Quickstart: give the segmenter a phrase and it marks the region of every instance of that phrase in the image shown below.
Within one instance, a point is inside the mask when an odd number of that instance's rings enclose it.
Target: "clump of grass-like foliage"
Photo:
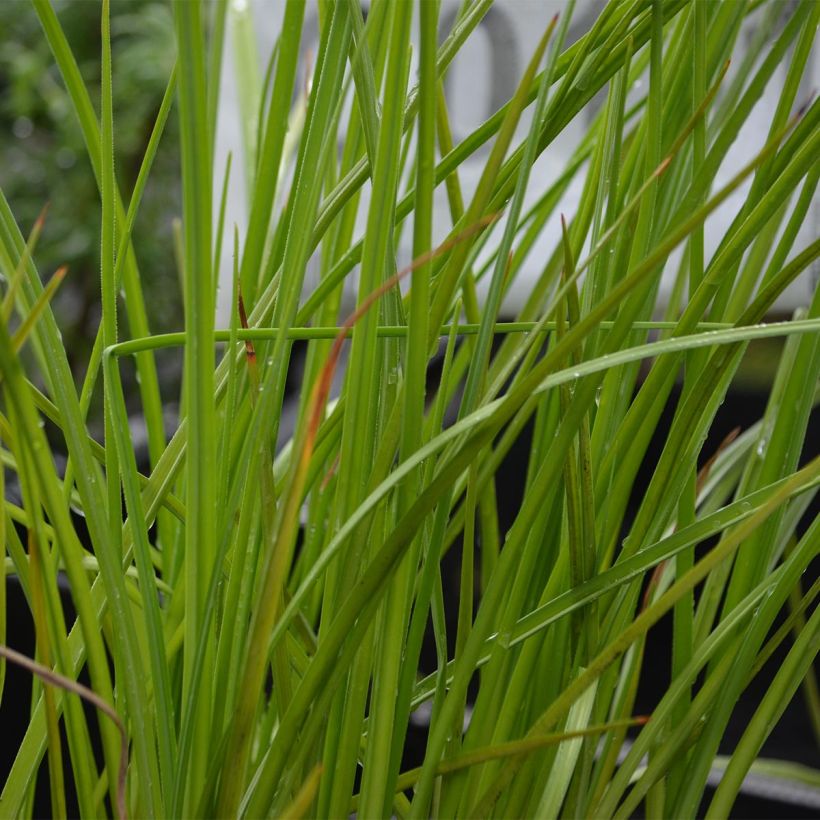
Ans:
[[[820,176],[820,104],[797,99],[820,15],[817,2],[782,3],[611,0],[585,35],[567,45],[573,2],[550,21],[509,102],[461,142],[453,145],[441,78],[492,2],[469,0],[439,46],[437,2],[374,1],[365,20],[356,1],[319,2],[320,42],[309,87],[296,80],[306,0],[288,0],[257,114],[248,120],[249,222],[243,236],[222,223],[223,170],[213,162],[227,2],[173,2],[178,58],[133,192],[118,187],[108,0],[101,2],[102,74],[99,119],[50,0],[31,0],[74,108],[99,188],[101,228],[100,330],[81,385],[75,383],[48,300],[63,273],[44,288],[34,263],[41,220],[27,239],[0,194],[2,460],[21,488],[22,507],[5,500],[0,568],[20,581],[36,626],[37,662],[1,651],[34,674],[30,722],[0,797],[1,816],[29,815],[37,773],[47,759],[52,814],[65,816],[69,778],[81,816],[460,816],[627,817],[641,806],[651,816],[694,817],[736,700],[781,643],[789,649],[724,769],[706,815],[725,818],[771,727],[804,680],[815,725],[819,717],[812,663],[820,645],[819,583],[802,590],[801,578],[820,549],[818,519],[805,520],[820,479],[820,459],[800,461],[820,368],[820,298],[789,321],[761,324],[780,295],[820,255],[820,242],[796,243]],[[181,138],[183,331],[154,336],[131,230],[170,107],[177,106]],[[764,418],[706,461],[701,446],[750,341],[787,336]],[[674,620],[671,683],[651,717],[633,714],[646,634],[669,612]],[[502,461],[529,421],[535,421],[523,499],[509,531],[501,532],[494,479]],[[550,189],[533,191],[532,164],[598,94],[606,100]],[[777,71],[782,88],[762,147],[734,176],[717,178],[752,110]],[[180,425],[166,441],[155,353],[184,347]],[[625,516],[639,467],[676,381],[683,381],[672,424],[634,520]],[[136,362],[150,464],[137,464],[119,370]],[[307,340],[294,431],[277,452],[294,341]],[[215,330],[217,264],[223,242],[235,244],[230,327]],[[402,767],[410,713],[429,701],[431,718],[421,767]],[[515,322],[498,322],[502,302],[525,263],[541,270]],[[440,561],[450,549],[461,551],[457,602],[444,601]],[[741,26],[753,13],[758,29],[738,70],[726,73]],[[707,254],[703,231],[723,203],[734,208],[715,251]],[[95,388],[104,393],[105,441],[90,438],[87,415]],[[460,169],[483,146],[481,179],[468,197],[461,189]],[[547,224],[562,226],[550,257],[534,261],[531,250]],[[417,672],[424,636],[433,636],[439,665],[427,678]],[[560,215],[557,203],[576,178],[584,185],[576,212]],[[451,221],[432,230],[435,187],[447,192]],[[346,318],[341,289],[356,270],[359,308]],[[395,252],[403,235],[411,236],[414,262],[402,271]],[[67,623],[57,579],[66,579],[78,618]],[[661,304],[658,282],[672,268],[672,296]],[[294,93],[304,115],[290,117]]]

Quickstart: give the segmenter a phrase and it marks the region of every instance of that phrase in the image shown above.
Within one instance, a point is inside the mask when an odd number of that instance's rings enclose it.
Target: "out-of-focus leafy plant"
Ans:
[[[49,202],[48,228],[37,248],[37,263],[46,271],[66,263],[72,272],[54,302],[72,366],[78,367],[86,361],[100,318],[97,275],[100,236],[98,192],[76,115],[34,10],[24,2],[0,2],[0,156],[0,184],[23,226],[31,226],[44,203]],[[118,128],[115,169],[123,191],[132,189],[173,64],[175,49],[171,11],[167,4],[153,0],[116,0],[112,4],[111,30]],[[135,228],[135,236],[140,242],[144,281],[157,284],[168,274],[172,243],[172,220],[179,210],[178,156],[175,115],[172,111],[167,128],[168,136],[158,153]],[[60,0],[53,5],[68,39],[94,105],[98,107],[100,84],[100,39],[98,3]],[[176,288],[153,287],[151,303],[152,327],[169,328],[179,315],[180,303]]]

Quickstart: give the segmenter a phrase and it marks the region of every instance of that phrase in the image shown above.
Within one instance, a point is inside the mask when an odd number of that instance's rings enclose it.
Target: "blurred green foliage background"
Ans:
[[[51,207],[34,257],[45,279],[61,264],[69,265],[69,273],[54,302],[72,368],[86,360],[99,322],[99,276],[100,200],[91,167],[85,155],[80,128],[31,4],[22,0],[0,1],[0,25],[4,32],[0,50],[0,182],[25,235],[47,201]],[[112,31],[116,166],[117,178],[126,208],[174,60],[175,48],[171,11],[168,4],[149,0],[112,0]],[[178,133],[176,113],[172,110],[140,209],[135,229],[134,245],[149,302],[147,306],[153,332],[175,328],[181,323],[181,302],[173,253],[172,221],[181,211],[178,172]],[[98,112],[101,43],[98,3],[81,0],[57,0],[54,4]]]

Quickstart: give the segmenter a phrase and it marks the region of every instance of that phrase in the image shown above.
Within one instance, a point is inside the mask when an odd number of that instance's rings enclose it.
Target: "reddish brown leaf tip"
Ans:
[[[42,228],[44,223],[51,204],[50,201],[46,201],[37,218],[34,225],[34,230],[40,231]]]
[[[241,287],[239,289],[237,303],[238,311],[241,325],[243,329],[248,330],[248,324],[246,311],[242,294]]]
[[[244,330],[248,330],[249,328],[244,302],[240,287],[238,291],[237,306],[241,325]],[[248,339],[244,343],[247,358],[250,363],[255,363],[256,358],[255,349],[252,341]]]

